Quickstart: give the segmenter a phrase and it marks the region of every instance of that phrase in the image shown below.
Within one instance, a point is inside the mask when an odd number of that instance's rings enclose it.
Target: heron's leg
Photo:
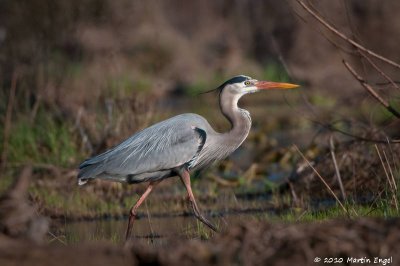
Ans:
[[[211,229],[216,232],[218,232],[217,228],[202,215],[198,207],[196,202],[191,188],[190,175],[188,171],[187,170],[184,170],[180,171],[179,175],[182,181],[186,188],[190,202],[194,212],[196,218],[206,225]]]
[[[137,217],[137,213],[136,212],[139,207],[144,201],[150,193],[152,190],[161,180],[158,181],[150,182],[146,189],[146,190],[140,197],[133,207],[132,207],[130,211],[128,224],[126,232],[126,240],[130,237],[132,229],[133,223],[136,217]]]

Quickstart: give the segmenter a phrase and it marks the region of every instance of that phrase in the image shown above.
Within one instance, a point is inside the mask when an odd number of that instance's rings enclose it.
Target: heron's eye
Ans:
[[[247,86],[251,85],[252,83],[250,81],[246,81],[243,83]]]

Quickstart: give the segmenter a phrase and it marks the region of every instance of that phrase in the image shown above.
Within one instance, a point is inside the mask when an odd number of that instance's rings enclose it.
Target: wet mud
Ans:
[[[366,265],[373,265],[375,258],[381,259],[381,263],[374,265],[383,265],[384,259],[387,264],[398,265],[399,259],[397,248],[400,243],[400,218],[386,220],[369,218],[364,218],[356,220],[334,220],[316,223],[286,224],[275,224],[255,221],[237,224],[207,241],[195,239],[176,239],[162,245],[142,244],[136,237],[124,244],[96,243],[63,246],[59,245],[38,245],[30,242],[0,237],[0,265],[7,265],[150,265],[298,265],[313,265],[317,262],[321,263],[327,259],[335,258],[339,261],[335,265],[349,265],[349,259],[369,259],[371,263],[362,263]]]

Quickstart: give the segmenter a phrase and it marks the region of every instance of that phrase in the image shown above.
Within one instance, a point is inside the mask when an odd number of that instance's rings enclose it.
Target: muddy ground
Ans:
[[[256,222],[236,225],[208,241],[192,240],[175,240],[167,245],[155,247],[136,243],[134,239],[123,246],[108,243],[82,244],[75,246],[36,245],[26,241],[10,239],[3,236],[0,239],[0,265],[85,265],[224,265],[316,265],[336,259],[336,265],[358,265],[349,262],[348,259],[357,259],[360,264],[364,258],[364,265],[373,265],[375,258],[382,259],[381,263],[374,265],[398,265],[400,258],[397,251],[400,243],[400,219],[396,218],[387,220],[366,218],[355,220],[335,220],[319,223],[289,224],[276,224]]]
[[[0,198],[0,265],[112,265],[314,265],[332,263],[343,265],[397,265],[400,258],[396,251],[400,241],[400,218],[369,218],[365,217],[333,219],[328,221],[298,222],[271,222],[267,220],[244,220],[222,228],[222,232],[211,236],[208,240],[194,239],[188,236],[169,237],[160,242],[145,241],[134,236],[127,242],[98,241],[82,242],[75,244],[55,241],[51,242],[46,237],[49,220],[38,214],[26,195],[32,170],[30,167],[25,167],[15,185]]]

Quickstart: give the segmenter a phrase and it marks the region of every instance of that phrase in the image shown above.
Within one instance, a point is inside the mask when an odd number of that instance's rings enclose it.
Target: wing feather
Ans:
[[[117,176],[132,175],[174,168],[184,164],[192,160],[199,153],[199,145],[204,144],[204,137],[196,131],[193,124],[196,117],[190,114],[184,114],[169,119],[156,124],[137,133],[113,148],[97,156],[91,158],[83,162],[80,166],[81,171],[78,177],[89,178],[104,173]]]

